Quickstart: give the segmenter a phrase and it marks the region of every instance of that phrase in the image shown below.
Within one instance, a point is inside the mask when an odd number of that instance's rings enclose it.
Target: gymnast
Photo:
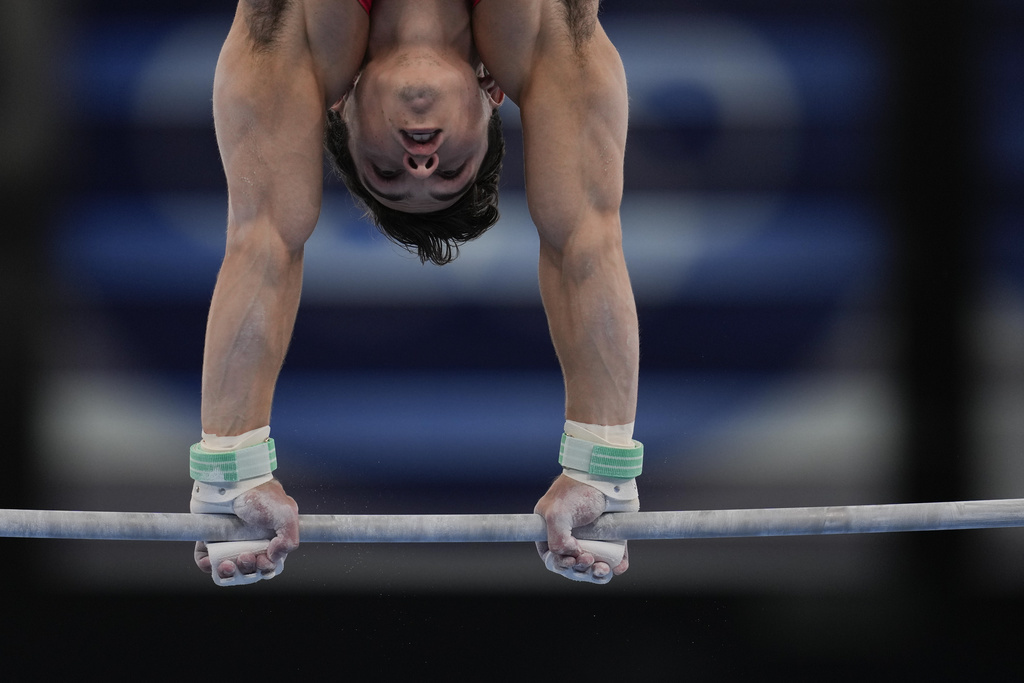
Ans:
[[[597,20],[599,0],[379,0],[266,0],[241,0],[219,59],[214,82],[214,121],[227,182],[229,203],[226,251],[213,296],[206,334],[202,387],[202,440],[191,448],[192,512],[230,514],[277,534],[263,548],[197,543],[196,564],[223,585],[274,577],[299,542],[298,507],[273,474],[277,457],[269,426],[273,392],[292,332],[300,297],[304,245],[317,223],[321,206],[324,150],[353,196],[381,232],[427,261],[443,266],[457,256],[460,245],[479,236],[497,221],[497,183],[504,149],[497,110],[506,96],[520,106],[524,139],[526,196],[539,238],[539,285],[552,339],[564,375],[566,420],[558,457],[563,470],[534,508],[546,521],[547,541],[537,548],[547,568],[574,580],[604,583],[629,568],[625,542],[592,544],[572,537],[572,531],[608,511],[638,511],[642,445],[632,439],[636,402],[639,344],[635,305],[621,247],[620,207],[627,122],[627,91],[621,59]]]

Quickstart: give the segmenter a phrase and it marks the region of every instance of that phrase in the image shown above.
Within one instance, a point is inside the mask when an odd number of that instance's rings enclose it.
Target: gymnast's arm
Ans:
[[[626,81],[620,58],[599,25],[577,54],[562,54],[558,60],[542,60],[523,87],[520,103],[524,133],[527,200],[540,237],[539,281],[552,339],[564,373],[567,420],[596,425],[629,425],[630,435],[636,407],[639,347],[636,309],[622,250],[620,214],[627,121]],[[570,528],[588,523],[604,511],[605,498],[595,488],[561,475],[536,508],[548,521],[549,549],[558,557],[557,567],[583,572],[592,571],[595,578],[608,578],[609,569],[618,575],[628,568],[628,555],[617,566],[609,567],[578,547]]]
[[[304,24],[311,3],[289,6],[281,21],[283,28],[267,40],[259,40],[255,29],[267,27],[254,20],[256,3],[242,2],[218,61],[214,85],[214,118],[218,144],[228,184],[228,213],[226,251],[211,303],[204,351],[201,418],[205,444],[221,438],[236,437],[268,426],[274,389],[294,325],[300,296],[304,244],[318,221],[322,192],[322,144],[327,99],[335,94],[323,82],[350,84],[364,55],[368,19],[356,2],[346,3],[335,12],[351,11],[351,17],[330,17],[347,28],[350,49],[332,62],[333,74],[317,67],[322,61]],[[297,506],[275,479],[248,490],[234,501],[233,512],[248,522],[277,532],[265,555],[239,558],[239,571],[266,571],[298,545]],[[196,561],[205,572],[213,569],[201,543],[197,548]],[[221,576],[233,575],[235,566],[219,567]],[[334,46],[344,42],[344,35],[334,35]]]

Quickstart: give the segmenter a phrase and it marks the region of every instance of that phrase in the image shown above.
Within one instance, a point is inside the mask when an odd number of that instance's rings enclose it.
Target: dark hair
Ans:
[[[473,185],[449,208],[427,213],[413,213],[398,211],[384,205],[369,192],[360,180],[348,145],[349,137],[348,130],[339,113],[328,109],[324,144],[336,172],[357,202],[366,209],[366,215],[387,238],[411,251],[415,251],[423,263],[430,261],[438,265],[449,263],[457,257],[460,245],[479,236],[498,221],[498,182],[505,149],[500,116],[495,108],[488,123],[488,147]]]

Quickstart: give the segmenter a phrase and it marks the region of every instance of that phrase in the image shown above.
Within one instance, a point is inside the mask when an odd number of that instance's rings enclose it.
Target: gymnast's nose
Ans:
[[[404,162],[408,171],[414,178],[425,179],[434,173],[438,166],[438,156],[436,153],[429,155],[412,155],[405,153],[404,158]]]

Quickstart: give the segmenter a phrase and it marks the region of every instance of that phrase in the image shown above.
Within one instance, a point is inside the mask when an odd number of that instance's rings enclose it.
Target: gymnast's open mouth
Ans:
[[[402,130],[402,135],[418,143],[427,143],[442,131],[439,129],[428,130],[420,129],[414,130]]]
[[[443,137],[442,129],[401,129],[401,134],[403,147],[412,155],[430,155],[437,151],[441,144]]]

